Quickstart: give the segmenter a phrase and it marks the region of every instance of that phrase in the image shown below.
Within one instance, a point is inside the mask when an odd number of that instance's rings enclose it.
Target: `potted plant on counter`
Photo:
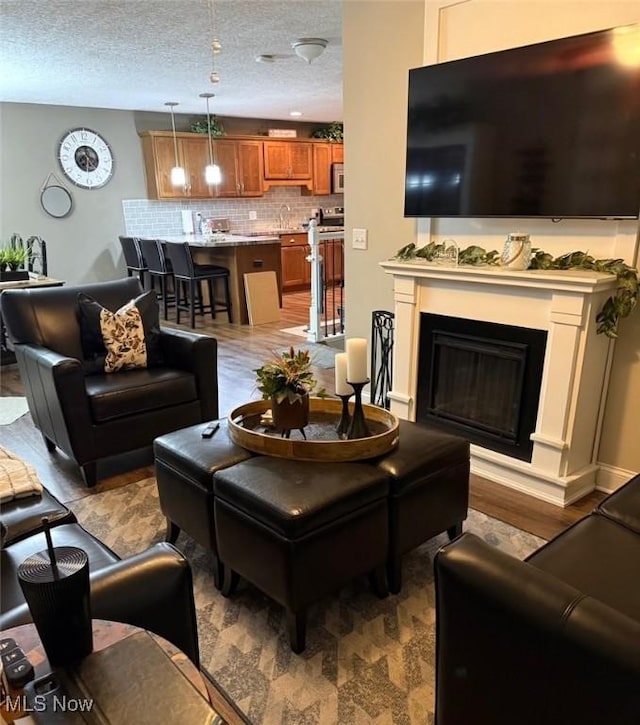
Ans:
[[[257,387],[265,400],[270,400],[274,427],[287,436],[292,429],[298,429],[302,431],[309,421],[309,396],[314,390],[319,397],[326,397],[325,389],[316,390],[317,383],[311,368],[311,356],[307,350],[296,350],[291,346],[290,349],[279,354],[275,352],[273,358],[254,371],[257,377]]]

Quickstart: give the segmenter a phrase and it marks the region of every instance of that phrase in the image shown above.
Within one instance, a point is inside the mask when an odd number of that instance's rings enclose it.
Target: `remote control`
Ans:
[[[204,438],[211,438],[216,432],[220,428],[220,424],[217,420],[210,423],[202,430],[201,435]]]

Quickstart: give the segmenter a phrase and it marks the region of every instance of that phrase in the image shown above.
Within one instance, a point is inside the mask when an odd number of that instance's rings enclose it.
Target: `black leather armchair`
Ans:
[[[637,725],[640,714],[640,589],[637,576],[640,569],[640,475],[603,501],[594,513],[580,520],[521,562],[467,532],[440,550],[435,558],[436,614],[436,725],[466,725],[470,723],[498,725],[566,725],[570,723]]]
[[[128,278],[102,283],[39,289],[6,290],[0,297],[1,309],[16,356],[30,411],[35,425],[41,432],[50,451],[58,447],[80,465],[87,485],[94,485],[97,478],[97,461],[102,458],[147,446],[159,435],[218,417],[217,341],[213,338],[171,329],[161,329],[161,345],[165,363],[163,367],[131,370],[110,374],[87,375],[83,363],[77,302],[78,292],[85,292],[107,309],[115,310],[142,292],[138,279]]]

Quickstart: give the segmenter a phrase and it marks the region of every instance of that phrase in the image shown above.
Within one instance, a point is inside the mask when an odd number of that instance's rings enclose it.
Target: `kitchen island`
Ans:
[[[233,318],[235,323],[245,324],[249,323],[244,284],[244,273],[271,271],[276,273],[280,307],[282,307],[281,251],[280,237],[267,235],[250,236],[222,233],[206,236],[193,234],[155,237],[151,235],[147,238],[159,238],[163,243],[170,244],[188,242],[192,250],[194,262],[204,264],[214,264],[228,268],[230,273],[230,290]]]

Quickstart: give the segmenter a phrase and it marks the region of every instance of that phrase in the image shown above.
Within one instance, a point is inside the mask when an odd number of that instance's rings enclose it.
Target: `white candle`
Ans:
[[[347,382],[347,353],[339,353],[335,355],[335,391],[336,395],[350,395],[353,393],[353,389]]]
[[[367,339],[359,338],[346,339],[347,369],[347,380],[351,383],[357,383],[364,382],[368,379],[367,370]]]

